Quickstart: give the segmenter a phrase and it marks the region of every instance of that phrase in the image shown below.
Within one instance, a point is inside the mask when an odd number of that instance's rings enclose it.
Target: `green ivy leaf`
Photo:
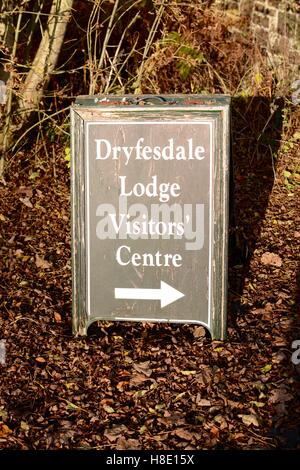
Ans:
[[[272,364],[266,364],[265,366],[261,368],[262,372],[265,373],[269,372],[272,368]]]

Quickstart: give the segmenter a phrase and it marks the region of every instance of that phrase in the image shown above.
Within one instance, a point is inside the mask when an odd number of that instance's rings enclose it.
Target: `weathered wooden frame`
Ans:
[[[85,149],[85,136],[84,129],[85,123],[89,122],[104,114],[112,119],[121,115],[128,120],[132,116],[158,115],[170,118],[189,113],[190,117],[200,115],[211,119],[214,123],[214,139],[213,176],[214,180],[212,202],[213,226],[211,280],[211,322],[209,329],[213,339],[226,339],[227,299],[229,196],[230,140],[230,97],[223,95],[171,95],[161,96],[143,95],[118,97],[114,96],[79,97],[71,110],[71,146],[72,150],[71,165],[71,182],[72,268],[72,312],[73,334],[78,335],[86,335],[89,325],[96,320],[109,320],[100,315],[89,319],[87,312],[87,304],[86,291],[87,286],[86,259],[86,215],[85,202],[86,180]],[[180,319],[176,323],[187,323],[186,319]],[[135,317],[126,319],[136,321]]]

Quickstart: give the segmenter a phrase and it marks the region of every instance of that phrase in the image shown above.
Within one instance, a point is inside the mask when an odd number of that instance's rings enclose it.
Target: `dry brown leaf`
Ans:
[[[201,338],[205,336],[206,332],[204,327],[200,326],[199,326],[195,328],[193,332],[193,335],[195,339]]]
[[[244,403],[242,403],[228,399],[227,402],[229,407],[233,409],[237,408],[242,409],[244,405],[242,404]]]
[[[174,431],[174,434],[180,438],[187,441],[191,441],[193,438],[193,434],[190,433],[190,432],[183,428],[179,428]]]
[[[35,257],[36,259],[35,263],[37,268],[45,269],[49,269],[51,266],[51,264],[49,262],[42,258],[41,258],[37,253]]]
[[[158,418],[157,421],[165,426],[169,427],[171,426],[173,427],[174,425],[179,426],[183,425],[182,426],[186,424],[186,421],[183,414],[178,413],[174,413],[170,416],[166,415],[169,413],[166,411],[164,413],[164,417]]]
[[[269,399],[269,402],[272,403],[284,403],[289,401],[293,399],[293,395],[289,394],[286,389],[282,387],[283,388],[278,388],[274,390],[271,391],[271,395]]]
[[[241,441],[245,439],[245,435],[243,433],[239,432],[237,433],[235,433],[233,434],[235,442],[236,441]]]
[[[266,313],[267,317],[269,313],[270,315],[270,309],[268,308],[254,308],[252,311],[253,314],[256,315],[265,315]]]
[[[19,258],[22,256],[23,252],[24,251],[20,249],[16,249],[18,250],[15,250],[15,255],[18,259]]]
[[[32,198],[33,192],[33,191],[31,187],[21,186],[20,186],[17,191],[17,193],[22,194],[30,198],[31,196]]]
[[[29,198],[30,197],[25,197],[23,198],[19,198],[20,201],[26,206],[30,208],[33,208],[33,206]]]
[[[135,386],[139,385],[148,380],[152,380],[150,378],[145,375],[141,374],[134,374],[130,380],[130,385]]]
[[[42,357],[36,357],[35,360],[36,362],[40,363],[44,363],[47,361]]]
[[[62,320],[61,316],[58,312],[54,312],[54,316],[55,322],[60,323]]]
[[[129,382],[125,381],[121,381],[117,383],[116,388],[121,392],[122,392],[125,390],[123,389],[127,387]]]
[[[255,426],[259,426],[259,424],[257,418],[254,414],[247,415],[243,414],[239,414],[238,416],[242,419],[243,423],[247,426],[253,425]]]
[[[133,367],[136,371],[141,373],[147,376],[148,377],[150,377],[152,373],[152,369],[149,368],[150,362],[151,361],[147,361],[141,363],[133,364]]]
[[[288,409],[286,403],[287,402],[279,402],[275,407],[275,411],[276,415],[280,416],[287,415],[288,413]]]
[[[274,346],[278,347],[287,346],[287,340],[284,338],[278,336],[274,338],[273,342]]]
[[[282,260],[279,255],[278,255],[274,253],[266,252],[261,256],[261,260],[262,264],[277,267],[281,267],[282,265]]]
[[[206,399],[201,399],[197,401],[197,405],[207,407],[207,406],[211,406],[211,401]]]
[[[105,429],[104,434],[105,437],[111,442],[115,442],[119,437],[124,435],[128,430],[128,428],[124,425],[121,425],[117,426],[113,426],[113,427],[109,429]]]
[[[126,438],[122,436],[123,437],[119,437],[116,447],[117,450],[139,450],[141,447],[138,440],[134,439],[130,439],[126,440]]]
[[[278,292],[278,297],[282,299],[287,299],[291,298],[291,294],[284,292],[280,291],[282,292]]]
[[[211,435],[214,437],[219,437],[219,428],[215,426],[212,426],[212,428],[210,430]]]

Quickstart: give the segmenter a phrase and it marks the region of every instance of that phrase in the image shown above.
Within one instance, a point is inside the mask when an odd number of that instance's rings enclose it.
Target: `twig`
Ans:
[[[151,27],[144,49],[141,64],[139,68],[136,84],[135,93],[138,94],[140,93],[140,87],[144,68],[146,59],[151,46],[152,46],[154,38],[156,33],[164,11],[165,5],[165,0],[163,0],[160,6],[159,10]]]
[[[68,107],[58,111],[49,116],[47,116],[40,121],[36,123],[24,131],[24,132],[19,138],[12,148],[11,149],[12,152],[14,152],[18,145],[21,140],[33,129],[42,123],[46,121],[63,112],[65,112],[70,108]],[[65,134],[69,135],[67,132],[62,130]]]
[[[269,144],[270,156],[271,154],[272,167],[274,178],[274,183],[277,184],[277,179],[275,167],[274,163],[274,159],[272,149],[270,145]]]
[[[109,89],[110,85],[110,83],[113,73],[115,73],[115,75],[118,79],[120,82],[120,71],[124,66],[124,62],[120,70],[118,71],[116,65],[117,60],[125,35],[130,27],[131,27],[139,16],[139,12],[138,11],[132,20],[131,20],[124,30],[120,39],[113,59],[111,63],[110,71],[109,75],[104,92],[105,93],[107,93]],[[126,63],[128,62],[129,54],[128,54],[126,58]]]

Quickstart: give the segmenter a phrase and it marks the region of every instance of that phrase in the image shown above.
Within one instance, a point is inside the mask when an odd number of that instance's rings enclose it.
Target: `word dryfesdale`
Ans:
[[[159,159],[168,160],[203,160],[205,157],[205,148],[202,146],[194,146],[192,137],[186,140],[186,145],[181,145],[175,146],[173,137],[168,140],[168,145],[162,147],[158,146],[151,147],[150,145],[143,145],[144,138],[140,137],[134,146],[112,146],[109,140],[105,139],[95,139],[96,147],[96,160],[104,160],[111,158],[114,160],[125,159],[125,165],[127,165],[132,157],[137,160],[161,160]]]

